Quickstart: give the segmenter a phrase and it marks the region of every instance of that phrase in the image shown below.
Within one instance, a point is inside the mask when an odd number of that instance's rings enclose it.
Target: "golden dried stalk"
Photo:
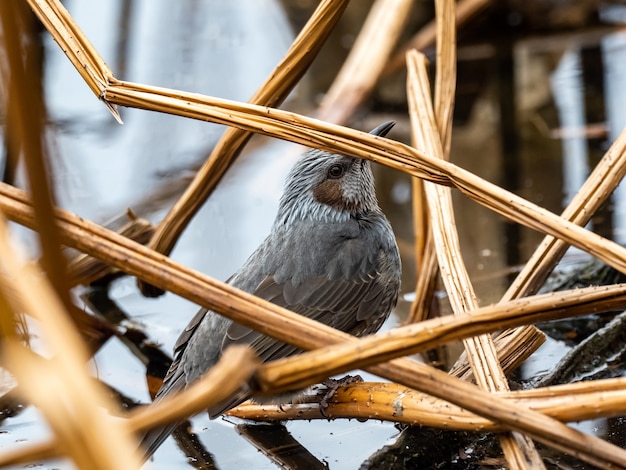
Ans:
[[[86,366],[89,356],[81,339],[60,301],[41,273],[32,266],[17,259],[15,249],[8,241],[8,230],[3,217],[0,221],[0,269],[8,275],[1,278],[0,289],[7,300],[15,302],[11,305],[13,311],[24,311],[39,320],[47,342],[55,355],[55,359],[44,365],[22,347],[8,342],[4,345],[3,356],[8,368],[18,379],[21,390],[29,401],[36,404],[56,434],[62,448],[79,468],[112,469],[141,467],[136,444],[129,433],[121,423],[102,412],[115,406],[106,394],[89,376]]]
[[[425,56],[413,50],[407,54],[407,66],[410,74],[407,83],[410,115],[412,124],[412,138],[416,145],[426,149],[429,154],[445,158],[444,142],[450,145],[452,113],[455,85],[454,78],[455,72],[454,36],[450,28],[440,27],[443,32],[438,35],[438,77],[448,76],[448,80],[438,78],[435,96],[439,103],[440,114],[437,123],[431,103]],[[439,262],[439,268],[455,314],[474,311],[478,306],[474,290],[463,262],[457,233],[450,189],[424,182],[424,188],[427,199],[434,241]],[[498,359],[495,346],[490,335],[481,335],[463,341],[474,376],[481,388],[492,391],[508,390],[508,383]],[[523,435],[511,433],[499,436],[504,455],[511,468],[544,468],[543,462],[530,439]],[[438,25],[454,22],[454,10],[451,3],[438,1],[435,5],[444,12],[438,14]]]
[[[365,382],[349,384],[336,390],[323,415],[317,402],[278,406],[254,404],[247,402],[231,410],[228,414],[244,419],[272,421],[340,418],[378,419],[450,430],[499,432],[505,430],[499,424],[485,419],[447,402],[393,383],[380,383]],[[521,404],[563,422],[574,422],[593,419],[614,417],[626,414],[626,378],[616,378],[527,390],[497,393],[511,402]]]
[[[563,240],[599,258],[622,272],[626,272],[626,249],[525,200],[450,163],[423,154],[403,144],[280,110],[209,97],[197,94],[121,81],[109,77],[98,96],[107,103],[169,113],[228,125],[249,131],[272,136],[337,153],[342,153],[366,158],[435,183],[453,186],[477,202],[516,222]],[[91,62],[102,62],[80,30],[60,27],[53,32],[55,39],[60,40],[57,36],[72,35],[80,36],[83,48],[77,52],[72,49],[63,49],[76,65],[75,54],[83,52],[88,55],[95,54],[98,58],[88,61],[78,61],[78,67],[90,67]],[[31,6],[50,3],[55,5],[55,9],[43,9],[35,11],[41,16],[47,14],[69,16],[57,0],[28,0]],[[43,17],[42,21],[55,22]],[[55,20],[63,26],[64,22]]]
[[[223,314],[240,323],[305,349],[311,349],[335,342],[358,341],[354,344],[336,345],[335,355],[345,355],[344,347],[370,351],[370,357],[363,361],[374,362],[417,351],[416,338],[423,341],[419,347],[431,347],[443,340],[460,339],[459,332],[468,335],[477,334],[546,317],[537,311],[550,311],[547,317],[569,316],[599,308],[610,310],[622,306],[626,298],[626,286],[606,287],[540,296],[531,299],[521,299],[510,305],[480,309],[470,316],[440,318],[400,329],[408,338],[369,337],[357,340],[350,336],[302,317],[182,266],[157,253],[103,228],[57,209],[58,224],[65,243],[106,260],[117,267],[156,285]],[[607,463],[623,457],[619,450],[601,440],[570,429],[538,413],[517,407],[513,408],[503,399],[480,390],[471,384],[455,379],[440,371],[407,359],[395,359],[389,363],[366,367],[370,372],[443,399],[514,429],[526,432],[547,445],[579,455],[589,461]],[[32,225],[32,215],[24,192],[0,184],[0,193],[13,197],[0,197],[0,207],[15,220],[28,225]],[[359,366],[358,362],[351,361],[344,371]],[[275,390],[279,382],[266,381]],[[382,344],[373,346],[368,342],[379,340]],[[262,370],[269,371],[272,364],[267,364]],[[601,305],[593,303],[602,299]],[[309,368],[310,358],[306,359]]]

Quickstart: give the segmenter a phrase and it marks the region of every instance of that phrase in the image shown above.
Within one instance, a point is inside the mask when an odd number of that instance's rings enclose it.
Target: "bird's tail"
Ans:
[[[168,437],[183,421],[177,421],[165,425],[148,430],[142,437],[140,441],[140,446],[144,453],[144,459],[148,460]],[[250,390],[248,386],[244,385],[233,395],[225,401],[216,404],[207,410],[209,415],[210,419],[216,419],[224,413],[247,400],[250,396]],[[170,387],[166,393],[157,395],[153,403],[159,402],[161,398],[173,391]]]
[[[144,460],[149,460],[160,446],[176,428],[181,422],[174,422],[176,423],[171,423],[164,426],[151,429],[143,436],[140,442],[140,446],[144,453]]]
[[[144,452],[144,459],[147,460],[154,454],[159,447],[176,428],[182,421],[176,421],[150,429],[141,437],[140,443],[140,447]],[[153,404],[159,403],[162,399],[171,393],[177,392],[185,387],[183,380],[175,380],[179,378],[165,382],[154,398]]]

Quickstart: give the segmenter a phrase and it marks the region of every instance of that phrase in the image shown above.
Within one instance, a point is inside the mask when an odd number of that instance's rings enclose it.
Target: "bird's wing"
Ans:
[[[376,329],[380,324],[374,321],[377,312],[383,314],[382,322],[396,301],[385,294],[385,288],[373,274],[368,273],[354,280],[331,280],[326,276],[320,276],[308,279],[296,286],[289,281],[279,284],[273,276],[266,277],[253,294],[307,317],[333,327],[356,335],[365,334]],[[249,328],[234,323],[228,328],[222,349],[232,344],[249,344],[259,355],[264,362],[288,356],[297,352],[298,348],[275,340]]]
[[[181,334],[176,343],[174,348],[175,354],[175,358],[164,379],[163,384],[159,390],[155,398],[155,402],[169,394],[183,389],[187,386],[187,382],[183,367],[180,367],[181,358],[182,354],[179,354],[186,346],[190,338],[207,313],[208,309],[200,309],[192,319],[186,328]],[[141,445],[146,459],[151,456],[180,423],[176,421],[166,425],[150,429],[141,437]]]
[[[182,356],[182,352],[186,347],[190,339],[208,312],[208,309],[204,308],[198,311],[188,324],[185,329],[180,335],[177,340],[174,347],[174,359],[163,380],[163,384],[157,393],[156,398],[167,395],[173,391],[182,389],[186,387],[187,383],[183,368],[179,367]]]
[[[365,334],[377,330],[395,303],[395,296],[383,295],[386,290],[373,276],[365,276],[355,280],[330,280],[325,276],[310,278],[295,287],[290,282],[278,284],[273,276],[268,276],[261,283],[254,294],[282,307],[338,329],[357,335]],[[222,350],[232,344],[248,344],[255,350],[263,362],[279,359],[301,352],[295,346],[279,341],[236,323],[232,323],[222,343]],[[210,417],[217,416],[237,405],[250,396],[244,392],[224,402],[209,408]],[[382,315],[372,315],[381,311]]]

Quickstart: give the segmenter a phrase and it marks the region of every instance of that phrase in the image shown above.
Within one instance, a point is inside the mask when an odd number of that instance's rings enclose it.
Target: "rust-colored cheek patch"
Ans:
[[[338,210],[344,209],[343,192],[339,181],[330,180],[326,180],[315,188],[313,194],[316,200],[321,203],[328,205]]]

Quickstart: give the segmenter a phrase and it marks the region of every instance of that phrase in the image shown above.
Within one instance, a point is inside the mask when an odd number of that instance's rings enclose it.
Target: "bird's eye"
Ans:
[[[344,174],[345,170],[344,166],[337,164],[333,164],[328,170],[328,177],[331,179],[336,179],[341,178]]]

